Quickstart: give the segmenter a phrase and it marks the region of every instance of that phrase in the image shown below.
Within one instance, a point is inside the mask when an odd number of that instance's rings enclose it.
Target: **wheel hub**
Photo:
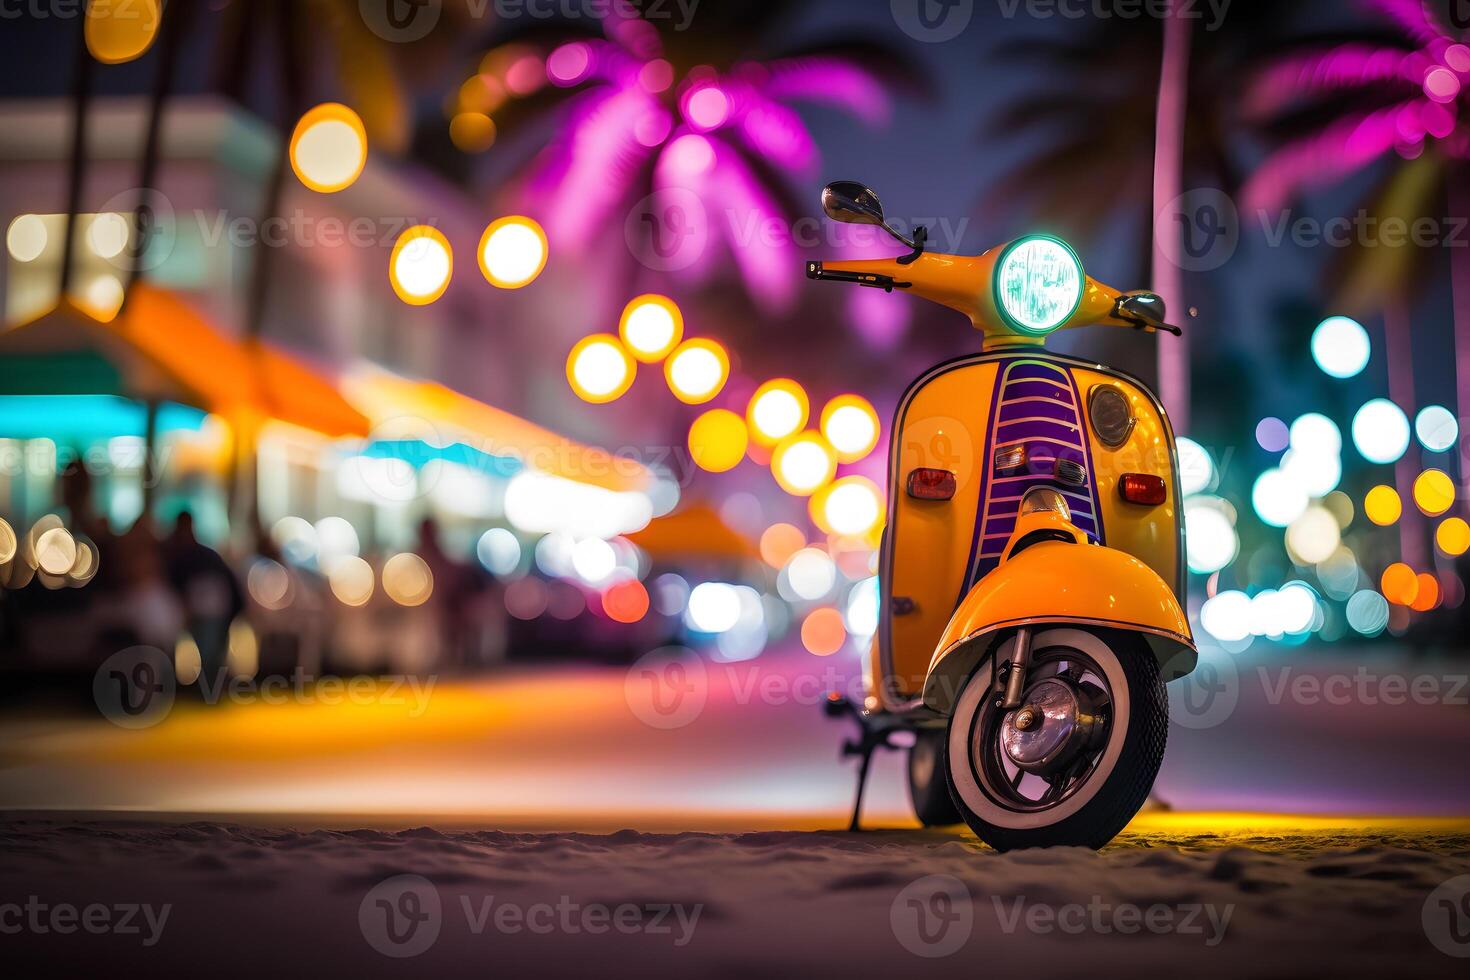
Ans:
[[[1003,750],[1008,758],[1022,770],[1039,775],[1051,775],[1067,770],[1099,731],[1101,721],[1090,696],[1064,678],[1048,678],[1033,685],[1026,693],[1021,707],[1007,714],[1001,725],[1000,737]]]

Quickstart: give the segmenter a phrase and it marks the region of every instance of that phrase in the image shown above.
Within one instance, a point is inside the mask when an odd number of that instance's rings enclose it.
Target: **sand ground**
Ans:
[[[869,976],[957,976],[1023,968],[1026,976],[1170,974],[1194,977],[1463,977],[1467,961],[1440,950],[1470,954],[1469,916],[1434,890],[1460,876],[1470,886],[1470,824],[1447,821],[1335,821],[1330,819],[1168,814],[1145,816],[1101,853],[1071,849],[996,854],[967,834],[927,831],[598,834],[264,827],[212,822],[54,820],[11,814],[0,823],[0,951],[9,975],[458,976]]]

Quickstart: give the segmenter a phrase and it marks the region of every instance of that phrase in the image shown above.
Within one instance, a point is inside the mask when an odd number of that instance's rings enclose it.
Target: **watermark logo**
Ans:
[[[420,955],[435,944],[442,928],[443,914],[440,894],[432,882],[420,875],[404,874],[383,880],[365,895],[359,907],[358,922],[363,937],[374,950],[391,958],[408,958]]]
[[[120,271],[151,271],[165,263],[173,254],[178,238],[178,222],[174,207],[167,196],[152,188],[132,188],[118,193],[105,201],[94,220],[116,222],[119,215],[125,224],[118,249],[106,248],[106,259]],[[104,226],[98,237],[108,238],[108,226]]]
[[[1207,649],[1200,652],[1198,663],[1192,672],[1167,685],[1170,721],[1189,729],[1201,730],[1212,728],[1224,723],[1234,712],[1240,697],[1240,682],[1239,673],[1232,656],[1226,651]]]
[[[148,728],[162,721],[172,709],[177,686],[173,663],[164,652],[154,647],[137,646],[117,652],[105,660],[93,676],[93,696],[99,711],[110,721],[120,727],[131,729]]]
[[[974,909],[968,886],[951,875],[937,874],[920,878],[903,888],[892,902],[890,909],[890,924],[893,934],[902,946],[911,953],[922,958],[940,958],[952,955],[964,947],[972,934],[974,922]]]
[[[974,0],[891,0],[890,5],[892,16],[898,27],[910,37],[923,43],[940,43],[955,38],[967,28],[973,16]]]
[[[442,14],[442,0],[359,0],[359,12],[366,26],[381,39],[393,43],[411,43],[427,36],[437,25]]]
[[[709,682],[708,671],[702,659],[688,649],[670,646],[655,650],[639,658],[626,674],[624,687],[625,699],[633,715],[649,727],[668,730],[684,727],[696,721],[707,703]]]
[[[1448,33],[1464,33],[1470,30],[1470,0],[1424,0],[1424,6],[1428,20]]]
[[[1427,937],[1440,952],[1456,958],[1470,958],[1470,875],[1460,875],[1441,884],[1427,897],[1422,910],[1422,925]]]
[[[955,474],[957,492],[965,489],[977,473],[975,446],[975,440],[967,426],[958,419],[945,416],[931,416],[906,420],[902,432],[899,472],[908,473],[916,469],[927,468],[946,470]]]
[[[648,269],[660,272],[674,272],[689,268],[701,258],[707,246],[710,232],[708,215],[700,197],[685,188],[665,188],[645,196],[629,211],[624,224],[625,240],[633,257]]]
[[[1155,232],[1160,250],[1176,267],[1193,272],[1211,271],[1223,267],[1233,256],[1240,242],[1241,224],[1237,208],[1230,196],[1215,188],[1196,188],[1181,195],[1166,204],[1155,217]]]
[[[398,960],[418,956],[434,946],[445,928],[462,929],[471,937],[514,935],[603,935],[611,933],[665,937],[676,949],[689,945],[705,906],[672,902],[625,902],[614,905],[600,902],[582,902],[564,894],[551,901],[524,903],[506,901],[494,895],[456,894],[446,901],[432,881],[417,874],[400,874],[380,882],[365,895],[359,907],[359,928],[366,942],[379,953]]]

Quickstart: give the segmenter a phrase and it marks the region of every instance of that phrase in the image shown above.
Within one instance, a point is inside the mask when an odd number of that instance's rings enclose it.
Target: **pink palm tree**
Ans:
[[[490,53],[484,64],[501,65],[503,78],[488,77],[489,85],[509,95],[503,115],[515,118],[515,100],[565,93],[555,137],[530,165],[524,197],[559,248],[582,253],[605,234],[622,234],[629,206],[644,196],[695,203],[679,212],[679,233],[698,235],[704,243],[696,260],[668,269],[697,282],[732,263],[752,298],[766,310],[787,310],[793,301],[802,263],[791,236],[768,231],[787,227],[789,212],[778,177],[813,175],[820,157],[811,134],[792,104],[810,102],[834,106],[876,127],[890,114],[889,87],[877,71],[863,64],[857,47],[831,46],[788,57],[756,60],[740,47],[751,41],[749,28],[766,22],[780,2],[749,6],[745,18],[724,37],[703,30],[699,51],[686,35],[664,35],[625,4],[615,3],[597,35],[548,44],[510,43]]]
[[[1436,20],[1423,0],[1363,0],[1393,23],[1394,32],[1382,41],[1346,41],[1282,59],[1260,74],[1247,91],[1244,105],[1247,115],[1260,122],[1308,112],[1328,119],[1310,135],[1287,142],[1266,160],[1243,189],[1243,203],[1249,213],[1279,209],[1300,190],[1331,184],[1389,157],[1400,160],[1379,206],[1396,215],[1415,217],[1425,214],[1436,191],[1447,190],[1451,215],[1470,215],[1470,48],[1449,26]],[[1387,329],[1396,334],[1388,343],[1395,389],[1406,391],[1408,339],[1402,299],[1414,270],[1398,249],[1372,249],[1377,265],[1364,265],[1348,277],[1349,296],[1361,301],[1371,299],[1383,304]],[[1455,317],[1455,344],[1458,414],[1462,419],[1470,415],[1470,248],[1451,248]],[[1461,476],[1469,469],[1462,453]]]

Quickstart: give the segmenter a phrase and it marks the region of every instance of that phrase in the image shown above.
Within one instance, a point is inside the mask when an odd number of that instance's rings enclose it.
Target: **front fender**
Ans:
[[[1006,633],[1020,626],[1076,625],[1119,630],[1143,636],[1169,681],[1193,670],[1197,656],[1186,614],[1170,587],[1147,565],[1127,553],[1098,545],[1047,540],[1023,549],[977,582],[953,614],[931,660],[922,696],[926,705],[948,715],[965,679]]]

